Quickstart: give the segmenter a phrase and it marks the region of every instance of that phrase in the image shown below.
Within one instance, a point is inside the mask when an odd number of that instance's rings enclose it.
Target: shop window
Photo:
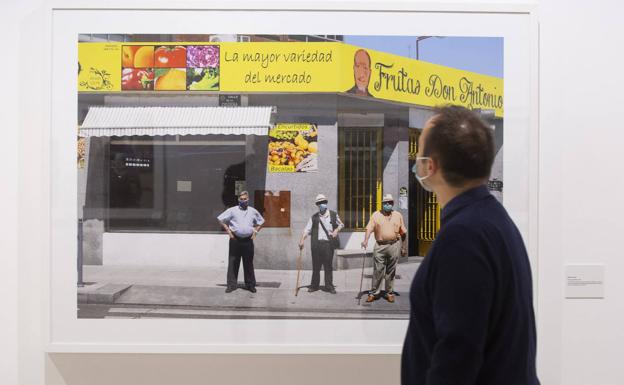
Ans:
[[[338,205],[339,213],[347,229],[354,230],[363,230],[368,222],[372,213],[380,208],[382,189],[382,133],[381,128],[339,128],[339,200]]]
[[[216,218],[224,209],[237,204],[236,189],[245,184],[245,139],[221,138],[215,134],[214,138],[207,136],[186,137],[184,141],[170,139],[175,137],[150,138],[142,137],[125,138],[111,141],[109,163],[108,231],[145,231],[222,231]]]

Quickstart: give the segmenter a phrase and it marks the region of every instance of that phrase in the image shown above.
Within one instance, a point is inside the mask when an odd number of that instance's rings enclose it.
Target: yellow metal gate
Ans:
[[[419,255],[425,255],[439,231],[440,225],[440,207],[438,203],[436,195],[423,189],[418,182],[413,174],[410,173],[410,195],[413,200],[410,205],[410,229],[409,234],[417,239],[417,251]],[[415,129],[410,129],[409,134],[409,162],[410,170],[415,163],[418,150],[418,138],[421,132]]]

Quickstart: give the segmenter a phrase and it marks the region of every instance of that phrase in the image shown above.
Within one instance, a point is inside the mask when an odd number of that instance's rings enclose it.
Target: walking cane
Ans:
[[[301,263],[303,251],[303,248],[300,248],[300,251],[297,264],[297,276],[296,281],[295,296],[297,296],[300,287],[299,286],[300,273],[301,267]]]
[[[358,299],[358,304],[359,306],[361,302],[362,292],[362,287],[363,283],[364,271],[366,254],[366,249],[364,248],[363,247],[364,251],[362,260],[362,264],[361,277],[359,290]]]

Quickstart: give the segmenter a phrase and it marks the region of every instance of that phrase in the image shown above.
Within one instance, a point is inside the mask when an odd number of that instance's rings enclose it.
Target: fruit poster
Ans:
[[[121,90],[144,91],[184,91],[188,90],[213,91],[219,91],[220,71],[220,49],[218,45],[122,45],[122,67]]]
[[[269,172],[280,172],[284,173],[305,172],[311,172],[318,171],[318,133],[317,126],[312,124],[291,123],[289,124],[278,124],[270,130],[269,134],[268,155],[267,163]]]

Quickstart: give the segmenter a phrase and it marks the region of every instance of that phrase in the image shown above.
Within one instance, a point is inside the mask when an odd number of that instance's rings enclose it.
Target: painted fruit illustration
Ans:
[[[156,72],[155,90],[186,90],[186,69],[182,68],[173,68],[171,69],[157,69]]]
[[[134,55],[134,68],[143,68],[154,67],[154,46],[140,46],[136,51]]]
[[[123,46],[122,49],[122,67],[125,68],[129,68],[134,67],[134,58],[137,51],[140,47],[141,46]]]
[[[186,67],[186,48],[182,46],[162,46],[157,48],[154,54],[155,60],[155,66],[163,68],[175,68]]]

